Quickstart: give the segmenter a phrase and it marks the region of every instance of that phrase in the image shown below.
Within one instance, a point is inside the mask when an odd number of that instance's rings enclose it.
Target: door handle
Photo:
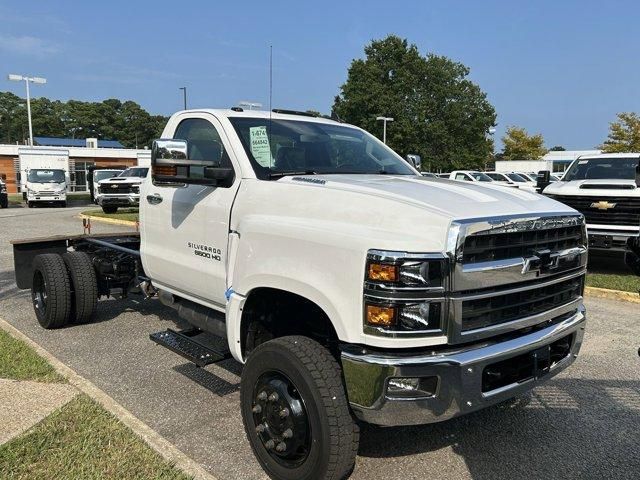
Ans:
[[[151,195],[147,195],[147,197],[146,198],[148,203],[152,205],[156,205],[162,202],[163,198],[158,194],[155,194]]]

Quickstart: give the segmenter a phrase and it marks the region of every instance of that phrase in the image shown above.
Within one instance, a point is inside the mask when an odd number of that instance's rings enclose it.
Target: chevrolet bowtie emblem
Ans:
[[[611,203],[607,201],[598,201],[600,202],[595,202],[591,204],[591,208],[595,208],[601,210],[606,210],[614,208],[617,204],[615,203]]]
[[[116,189],[114,188],[118,188],[118,185],[114,184],[115,185],[111,185],[111,188]]]

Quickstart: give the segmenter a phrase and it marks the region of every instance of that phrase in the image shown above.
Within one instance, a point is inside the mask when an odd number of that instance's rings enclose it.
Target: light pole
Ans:
[[[260,108],[263,106],[261,103],[246,101],[242,101],[238,102],[238,105],[242,107],[248,107],[249,110],[253,110],[255,108],[254,107],[259,109]]]
[[[184,110],[188,109],[187,108],[187,87],[179,87],[179,89],[183,91],[183,98]]]
[[[395,118],[389,117],[379,116],[375,119],[378,121],[383,121],[383,143],[386,144],[386,138],[387,122],[393,122]]]
[[[29,145],[33,147],[33,135],[31,114],[30,103],[30,97],[29,82],[37,84],[46,84],[46,79],[39,77],[29,77],[20,75],[12,74],[8,74],[8,80],[13,81],[24,81],[26,86],[27,111],[28,115],[29,137]]]
[[[496,128],[494,126],[490,126],[488,130],[488,136],[485,136],[487,141],[489,141],[489,139],[493,140],[493,136],[496,132]],[[485,172],[487,169],[487,163],[485,160]],[[494,152],[491,152],[493,158]],[[493,144],[494,146],[495,148],[495,144]]]

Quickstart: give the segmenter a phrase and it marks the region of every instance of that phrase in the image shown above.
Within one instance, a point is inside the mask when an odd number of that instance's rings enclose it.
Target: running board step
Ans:
[[[170,328],[165,331],[150,334],[150,339],[156,343],[182,356],[199,367],[203,367],[210,364],[229,358],[231,356],[224,340],[198,329],[192,329],[180,331],[175,331]]]

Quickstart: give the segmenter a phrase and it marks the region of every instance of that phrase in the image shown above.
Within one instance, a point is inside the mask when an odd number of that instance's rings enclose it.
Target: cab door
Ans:
[[[142,255],[145,272],[158,288],[163,288],[173,293],[224,308],[226,284],[226,269],[228,250],[230,211],[240,183],[240,170],[232,152],[229,141],[219,122],[213,115],[205,113],[197,114],[191,113],[179,120],[172,138],[186,140],[189,144],[189,159],[211,162],[211,166],[232,167],[236,173],[231,187],[192,185],[154,185],[151,178],[147,178],[141,197],[141,213]]]

